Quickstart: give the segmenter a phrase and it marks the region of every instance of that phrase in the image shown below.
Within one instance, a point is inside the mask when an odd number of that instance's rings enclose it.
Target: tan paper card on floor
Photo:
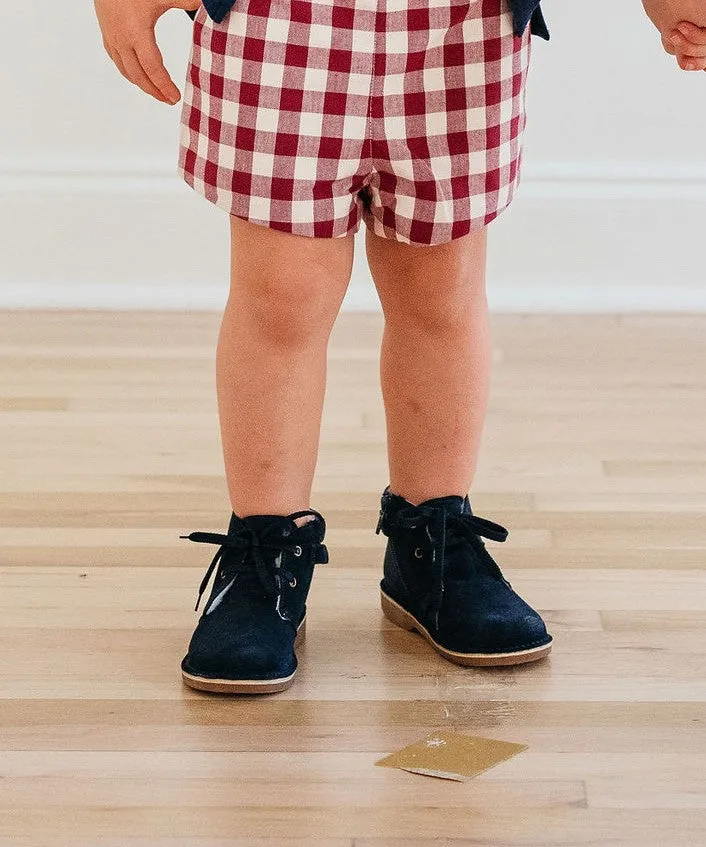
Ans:
[[[439,731],[374,763],[380,766],[397,768],[416,773],[459,781],[464,781],[498,764],[527,749],[527,745],[518,744],[479,737],[468,736],[449,731]]]

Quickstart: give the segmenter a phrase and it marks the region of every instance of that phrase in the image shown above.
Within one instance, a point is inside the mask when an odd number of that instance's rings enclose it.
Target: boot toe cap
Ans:
[[[548,643],[551,639],[547,631],[546,626],[540,615],[532,610],[515,615],[492,615],[485,618],[478,634],[479,640],[485,652],[511,652],[529,649]]]
[[[247,680],[280,679],[291,675],[296,668],[296,659],[292,648],[286,645],[258,643],[241,643],[222,646],[217,649],[191,649],[184,658],[182,665],[183,670],[190,674],[214,679]]]
[[[552,641],[541,616],[512,590],[497,583],[483,592],[478,591],[470,595],[462,591],[447,606],[445,635],[454,645],[453,650],[472,653],[509,653],[532,649]]]

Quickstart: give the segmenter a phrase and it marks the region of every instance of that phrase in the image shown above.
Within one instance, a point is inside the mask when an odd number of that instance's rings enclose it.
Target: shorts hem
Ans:
[[[463,224],[453,223],[446,225],[446,229],[452,231],[447,237],[439,236],[432,239],[419,241],[411,239],[405,235],[381,223],[379,219],[372,215],[364,216],[363,220],[368,230],[379,237],[419,247],[432,246],[438,246],[449,243],[474,232],[481,231],[500,216],[511,205],[513,198],[512,194],[504,205],[487,214],[482,218],[467,220]],[[385,232],[379,232],[381,227]]]
[[[319,234],[315,230],[320,224],[316,222],[307,223],[280,221],[257,218],[243,211],[239,212],[236,206],[229,198],[228,194],[213,196],[214,186],[208,185],[208,191],[199,186],[196,181],[190,173],[179,166],[177,172],[180,177],[193,191],[211,204],[223,210],[233,217],[261,226],[278,231],[305,237],[318,238],[341,238],[356,234],[360,227],[361,219],[359,215],[356,223],[351,227],[348,217],[334,220],[331,227],[332,234]]]

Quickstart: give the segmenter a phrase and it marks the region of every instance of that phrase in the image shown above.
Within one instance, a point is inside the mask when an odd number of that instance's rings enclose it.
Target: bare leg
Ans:
[[[385,316],[385,327],[381,349],[380,376],[386,415],[390,490],[416,505],[429,498],[452,494],[467,495],[474,477],[488,401],[490,376],[491,340],[485,289],[486,228],[442,245],[427,246],[410,245],[382,238],[366,230],[366,253]]]
[[[310,493],[316,466],[327,371],[326,355],[329,337],[350,280],[354,246],[353,236],[327,239],[293,235],[231,216],[231,287],[220,330],[217,348],[216,371],[219,415],[227,481],[232,510],[241,517],[253,514],[287,514],[310,507]]]

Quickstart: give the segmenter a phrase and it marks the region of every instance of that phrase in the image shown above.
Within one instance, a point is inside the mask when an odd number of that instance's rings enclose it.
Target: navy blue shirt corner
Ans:
[[[513,14],[514,26],[514,32],[517,37],[522,35],[529,23],[531,34],[549,40],[550,36],[540,5],[540,0],[507,0]],[[219,24],[238,0],[203,0],[203,4],[210,17]],[[187,10],[187,14],[194,20],[196,12]]]

